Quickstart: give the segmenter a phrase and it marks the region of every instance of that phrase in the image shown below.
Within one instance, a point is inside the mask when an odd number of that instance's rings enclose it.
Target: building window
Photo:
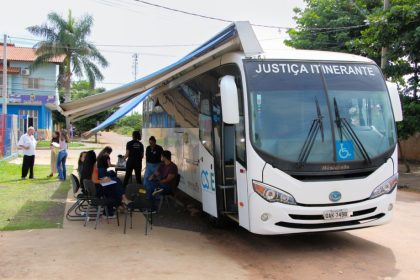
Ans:
[[[23,119],[20,119],[20,127],[28,127],[33,126],[37,131],[38,127],[38,110],[19,110],[19,115],[22,115],[27,117]]]
[[[26,88],[31,89],[39,89],[41,86],[41,79],[39,78],[31,78],[27,77],[25,78],[24,79],[24,83],[25,81]]]

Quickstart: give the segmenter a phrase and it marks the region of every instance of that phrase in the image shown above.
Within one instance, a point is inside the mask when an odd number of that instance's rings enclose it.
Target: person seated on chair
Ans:
[[[96,153],[92,150],[87,152],[86,151],[85,159],[83,165],[82,173],[80,182],[82,187],[84,188],[83,181],[85,179],[91,180],[95,184],[96,188],[96,192],[98,197],[104,197],[109,198],[115,200],[115,206],[120,206],[123,198],[123,191],[121,181],[115,183],[107,186],[102,186],[101,183],[107,183],[113,180],[109,177],[99,178],[97,165],[96,162]],[[111,217],[114,213],[113,207],[108,207],[108,212]]]
[[[148,184],[146,191],[147,197],[151,202],[154,208],[155,204],[155,196],[156,192],[160,192],[164,194],[171,194],[176,186],[175,187],[176,181],[176,177],[178,173],[178,169],[176,165],[171,160],[171,152],[167,150],[163,151],[161,156],[162,162],[158,169],[151,175],[149,176],[150,184]]]
[[[109,146],[107,146],[98,154],[97,159],[97,166],[98,170],[99,178],[107,177],[116,178],[116,175],[114,171],[108,171],[109,166],[110,167],[115,167],[113,166],[115,165],[111,164],[110,155],[112,152],[112,148]]]
[[[82,151],[79,156],[78,163],[77,172],[79,180],[80,179],[82,175],[81,176],[83,168],[83,163],[85,159],[86,153],[87,153],[86,151]]]

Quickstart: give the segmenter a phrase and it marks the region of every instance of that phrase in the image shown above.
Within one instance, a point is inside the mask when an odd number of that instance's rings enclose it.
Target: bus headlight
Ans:
[[[296,205],[296,202],[293,196],[283,191],[257,181],[253,181],[253,187],[254,191],[264,199],[269,202],[278,202],[286,204],[295,205]]]
[[[370,199],[376,198],[384,194],[386,194],[391,193],[398,184],[398,174],[396,174],[394,175],[381,184],[374,189],[370,197]]]

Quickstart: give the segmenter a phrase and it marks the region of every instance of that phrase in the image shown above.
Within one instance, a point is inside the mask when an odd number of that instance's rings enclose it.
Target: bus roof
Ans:
[[[361,56],[345,53],[324,51],[308,50],[284,49],[274,50],[264,51],[263,58],[266,59],[273,59],[296,60],[321,61],[330,61],[353,62],[370,63],[374,63],[374,61],[368,58]]]

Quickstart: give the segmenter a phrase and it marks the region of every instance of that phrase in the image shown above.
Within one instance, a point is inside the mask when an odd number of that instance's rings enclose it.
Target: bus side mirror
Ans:
[[[239,117],[238,94],[238,90],[236,85],[234,76],[226,75],[221,78],[219,82],[220,91],[221,95],[221,102],[223,121],[228,124],[239,124]]]
[[[394,116],[396,122],[402,121],[403,120],[403,116],[400,98],[399,95],[396,83],[386,82],[388,90],[390,97],[392,107]]]

